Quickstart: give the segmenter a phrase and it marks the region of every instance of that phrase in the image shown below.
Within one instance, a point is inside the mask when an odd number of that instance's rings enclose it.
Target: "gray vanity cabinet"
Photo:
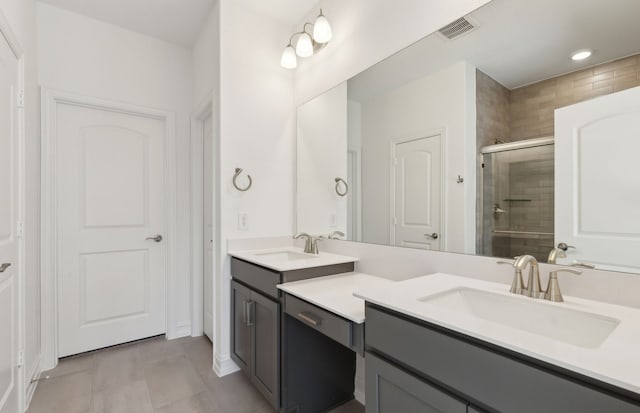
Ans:
[[[461,412],[459,402],[467,406],[468,412],[479,412],[478,406],[489,412],[522,413],[601,413],[605,412],[640,413],[640,395],[628,391],[456,332],[448,329],[367,303],[365,336],[366,348],[367,412],[404,411],[420,411]],[[436,410],[429,410],[419,403],[432,405]],[[452,405],[446,407],[447,399]]]
[[[371,354],[366,355],[366,404],[368,413],[395,413],[399,412],[408,413],[467,413],[467,404],[455,398],[420,379]]]
[[[232,358],[250,378],[252,382],[275,407],[279,401],[279,343],[280,303],[269,298],[232,280]]]
[[[354,263],[347,263],[280,272],[232,257],[231,262],[231,274],[233,278],[231,285],[231,357],[234,361],[250,379],[255,387],[265,396],[276,410],[280,411],[283,404],[291,405],[292,391],[283,396],[281,371],[283,365],[282,334],[286,330],[281,324],[283,319],[282,304],[282,295],[276,286],[281,283],[353,271]],[[309,406],[308,395],[296,395],[296,404],[302,406]],[[307,348],[301,348],[300,352],[308,359]],[[346,361],[338,360],[343,365],[348,365]],[[315,393],[320,393],[323,389],[317,388]],[[361,334],[360,340],[353,343],[361,345]],[[330,360],[323,364],[331,364]],[[300,412],[306,411],[301,407]]]
[[[231,296],[232,304],[232,332],[233,332],[231,349],[234,361],[245,373],[250,374],[252,359],[251,355],[252,351],[251,334],[252,329],[247,320],[248,304],[251,298],[251,290],[244,286],[232,281],[232,292]]]

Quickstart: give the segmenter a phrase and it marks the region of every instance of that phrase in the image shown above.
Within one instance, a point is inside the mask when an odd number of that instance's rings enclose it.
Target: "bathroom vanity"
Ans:
[[[353,349],[363,350],[363,330],[360,326],[294,296],[282,293],[278,288],[280,284],[353,271],[356,259],[332,254],[322,254],[315,256],[303,253],[294,248],[233,253],[231,264],[231,357],[277,411],[315,412],[324,410],[352,399],[354,390],[355,356]]]
[[[576,299],[569,303],[546,303],[520,296],[509,295],[501,285],[495,290],[491,283],[443,274],[435,274],[399,283],[383,290],[373,288],[358,295],[367,300],[366,313],[366,403],[368,412],[516,412],[520,413],[559,412],[640,412],[640,406],[638,362],[630,339],[640,333],[635,322],[639,310]]]

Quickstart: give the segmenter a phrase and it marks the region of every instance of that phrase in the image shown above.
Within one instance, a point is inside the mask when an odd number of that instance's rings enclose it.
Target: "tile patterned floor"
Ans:
[[[236,373],[219,379],[211,370],[212,360],[212,344],[205,338],[186,338],[168,341],[161,337],[151,339],[73,357],[62,360],[56,368],[42,375],[52,377],[39,383],[28,413],[274,413],[268,403],[252,386],[242,373]],[[364,413],[364,407],[355,401],[336,409],[333,413]]]

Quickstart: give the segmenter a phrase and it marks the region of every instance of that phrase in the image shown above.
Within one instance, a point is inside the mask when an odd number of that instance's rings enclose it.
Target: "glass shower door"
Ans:
[[[498,151],[483,154],[482,212],[481,229],[481,247],[483,255],[502,257],[513,257],[525,254],[534,255],[539,261],[546,262],[548,255],[554,244],[554,144],[548,145]]]

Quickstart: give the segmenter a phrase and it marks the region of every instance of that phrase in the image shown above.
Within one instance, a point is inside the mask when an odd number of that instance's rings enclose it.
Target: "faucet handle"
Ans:
[[[522,271],[516,268],[514,273],[514,277],[512,283],[510,287],[510,292],[514,294],[521,294],[524,289],[524,284],[522,276]],[[497,264],[506,265],[510,265],[515,268],[515,261],[500,260],[495,262]]]
[[[570,267],[576,267],[590,269],[594,269],[597,267],[593,264],[581,262],[575,262],[571,264]]]
[[[564,268],[549,272],[549,276],[548,285],[544,295],[544,299],[554,302],[563,302],[564,300],[560,288],[557,276],[558,272],[565,272],[573,274],[578,275],[582,274],[582,271],[569,268]]]

